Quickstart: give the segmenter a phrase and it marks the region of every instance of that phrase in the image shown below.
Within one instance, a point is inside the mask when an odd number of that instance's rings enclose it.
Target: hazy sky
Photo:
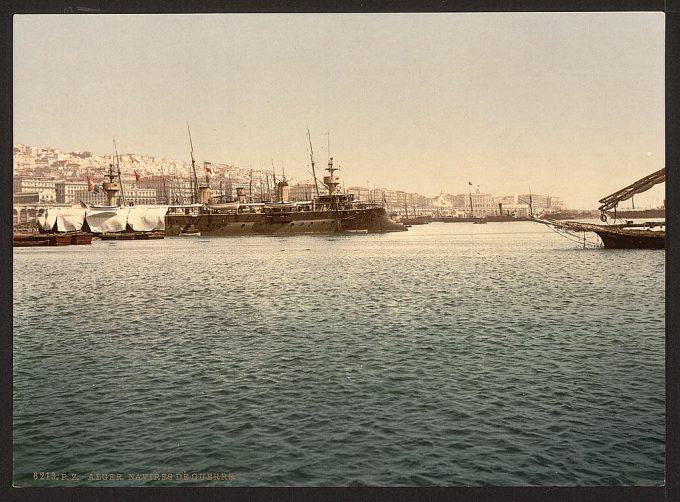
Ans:
[[[664,15],[660,13],[504,13],[438,14],[371,14],[53,15],[14,16],[14,142],[106,154],[115,135],[119,150],[189,161],[186,121],[190,122],[197,159],[256,168],[284,165],[287,174],[306,179],[309,160],[306,126],[311,130],[317,164],[327,164],[327,130],[330,134],[330,148],[346,185],[383,186],[431,195],[466,192],[468,180],[495,195],[531,191],[560,195],[573,207],[596,207],[598,199],[664,166]],[[662,186],[636,198],[636,205],[661,203]]]

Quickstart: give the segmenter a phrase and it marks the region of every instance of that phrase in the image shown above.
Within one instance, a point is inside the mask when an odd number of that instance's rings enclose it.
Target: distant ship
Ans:
[[[284,180],[276,185],[276,202],[247,202],[244,188],[236,188],[237,200],[226,203],[210,203],[210,186],[198,186],[198,203],[188,206],[171,206],[166,216],[165,231],[167,236],[179,236],[189,231],[199,232],[202,236],[317,234],[350,233],[379,233],[408,230],[405,226],[392,220],[383,207],[373,203],[356,200],[353,194],[338,193],[339,180],[331,157],[326,168],[328,175],[324,176],[323,182],[328,194],[320,194],[309,201],[289,201],[289,184]]]

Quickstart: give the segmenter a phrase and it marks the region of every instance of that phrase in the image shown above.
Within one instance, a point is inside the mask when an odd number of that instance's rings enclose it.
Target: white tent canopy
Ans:
[[[68,208],[59,208],[56,219],[56,227],[57,231],[62,232],[81,231],[84,222],[86,210],[80,207],[72,207]]]
[[[145,232],[165,229],[165,215],[167,211],[167,206],[141,207],[129,207],[129,214],[127,217],[127,222],[133,231],[143,231]]]
[[[47,208],[43,214],[37,219],[42,230],[49,231],[69,232],[82,230],[85,220],[92,233],[123,232],[128,225],[133,231],[140,232],[161,231],[165,229],[165,216],[169,206],[98,207],[85,208],[73,206],[74,207],[57,207]]]
[[[114,232],[121,232],[125,230],[126,226],[127,216],[129,212],[129,208],[125,207],[114,207],[110,208],[88,208],[86,216],[86,220],[91,231],[95,233]]]
[[[59,208],[47,208],[43,214],[39,216],[38,221],[41,229],[45,231],[51,231],[55,224],[57,219],[57,215]]]

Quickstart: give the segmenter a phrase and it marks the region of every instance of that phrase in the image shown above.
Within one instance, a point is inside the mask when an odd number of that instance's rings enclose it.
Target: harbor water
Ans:
[[[89,246],[14,248],[13,312],[14,484],[18,486],[266,486],[661,485],[664,481],[665,386],[664,355],[664,251],[588,249],[532,222],[507,223],[433,223],[401,233],[355,235],[229,238],[185,237],[146,241],[95,241]]]

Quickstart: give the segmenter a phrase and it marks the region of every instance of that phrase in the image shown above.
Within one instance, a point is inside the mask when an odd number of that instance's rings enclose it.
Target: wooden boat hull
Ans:
[[[14,234],[13,237],[13,247],[26,247],[43,246],[47,246],[50,244],[48,236],[39,234],[35,235],[18,235]]]
[[[561,228],[572,231],[583,232],[595,232],[600,238],[605,248],[618,249],[665,249],[665,230],[655,231],[650,228],[642,229],[643,225],[639,225],[638,228],[627,228],[623,225],[616,226],[612,225],[607,226],[587,223],[573,222],[559,222],[545,220],[545,223]],[[656,223],[648,223],[647,225],[661,225]]]
[[[599,236],[603,243],[605,248],[620,249],[665,249],[665,231],[637,230],[625,230],[593,230]]]
[[[87,245],[92,243],[93,235],[89,233],[77,233],[71,235],[71,245]]]
[[[64,233],[60,234],[48,233],[39,234],[13,234],[13,246],[18,247],[43,246],[55,246],[80,245],[91,244],[93,236],[88,233]]]
[[[72,235],[68,234],[54,234],[49,236],[49,246],[66,246],[71,244]]]

